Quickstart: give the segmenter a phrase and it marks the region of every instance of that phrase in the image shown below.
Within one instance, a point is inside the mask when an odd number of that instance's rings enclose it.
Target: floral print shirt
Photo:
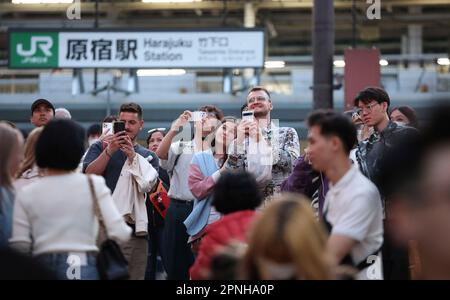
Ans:
[[[298,135],[295,129],[290,127],[277,127],[273,122],[266,128],[262,128],[262,133],[267,144],[271,147],[272,153],[272,166],[271,179],[263,188],[263,194],[266,200],[268,200],[280,192],[282,182],[289,176],[293,169],[294,163],[300,154],[300,148]],[[248,169],[247,164],[248,164],[246,155],[239,152],[230,156],[227,164],[227,168],[234,169],[241,169],[246,170]],[[247,136],[245,140],[249,140]]]

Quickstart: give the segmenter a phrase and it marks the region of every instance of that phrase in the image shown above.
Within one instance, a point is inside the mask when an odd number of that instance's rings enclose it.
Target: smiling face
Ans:
[[[54,116],[52,108],[44,104],[40,104],[35,108],[31,117],[31,123],[35,125],[36,127],[40,127],[46,125]]]
[[[258,90],[250,93],[247,97],[247,110],[253,110],[254,112],[254,116],[257,118],[266,117],[270,112],[273,108],[273,107],[272,103],[267,94],[267,93],[262,90]]]

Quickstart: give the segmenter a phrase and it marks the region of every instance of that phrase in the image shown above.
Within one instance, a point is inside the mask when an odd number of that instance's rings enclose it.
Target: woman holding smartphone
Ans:
[[[224,119],[213,135],[211,143],[204,143],[204,150],[194,154],[189,169],[188,182],[190,190],[195,197],[193,210],[184,223],[190,236],[189,243],[190,241],[195,256],[197,247],[207,225],[213,223],[221,218],[221,214],[216,211],[212,204],[213,199],[212,195],[215,184],[223,173],[227,171],[225,164],[228,157],[227,152],[228,147],[237,136],[237,128],[236,119],[228,117]]]

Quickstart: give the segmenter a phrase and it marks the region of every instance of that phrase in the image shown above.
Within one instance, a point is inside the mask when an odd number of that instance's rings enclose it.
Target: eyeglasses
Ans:
[[[148,134],[152,134],[152,133],[157,131],[160,132],[165,132],[166,130],[166,128],[156,128],[148,130]]]
[[[355,112],[359,115],[361,115],[363,112],[368,111],[366,112],[370,113],[372,112],[372,108],[377,105],[380,104],[376,102],[362,107],[358,107]]]
[[[268,98],[267,98],[263,96],[257,96],[259,97],[254,97],[247,99],[247,101],[250,105],[250,103],[259,102],[263,102],[268,101]]]

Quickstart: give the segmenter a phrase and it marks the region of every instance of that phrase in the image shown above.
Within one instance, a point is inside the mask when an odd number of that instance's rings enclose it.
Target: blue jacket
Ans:
[[[193,236],[201,232],[207,224],[211,209],[213,197],[212,194],[207,197],[203,199],[195,199],[193,209],[190,215],[186,219],[184,223],[187,229],[187,233],[191,236]],[[215,172],[219,170],[211,151],[205,151],[194,154],[191,163],[198,165],[201,171],[205,177],[211,176]]]

